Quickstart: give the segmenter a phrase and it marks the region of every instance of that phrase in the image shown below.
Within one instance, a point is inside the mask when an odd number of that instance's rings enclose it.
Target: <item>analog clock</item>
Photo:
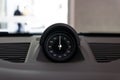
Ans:
[[[55,24],[46,29],[42,36],[40,42],[40,46],[41,44],[44,53],[46,57],[50,60],[57,62],[65,62],[70,60],[75,55],[79,45],[79,38],[77,34],[73,28],[68,25],[64,24],[62,24],[58,23],[60,24]]]
[[[76,47],[75,41],[74,38],[67,33],[61,32],[57,32],[55,33],[54,33],[50,35],[49,35],[45,41],[44,50],[45,48],[45,53],[49,59],[53,60],[54,61],[65,61],[71,58],[74,54]]]

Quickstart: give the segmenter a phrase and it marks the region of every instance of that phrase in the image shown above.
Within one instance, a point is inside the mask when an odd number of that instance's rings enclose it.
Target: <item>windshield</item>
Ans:
[[[65,23],[70,25],[79,33],[119,33],[120,31],[120,1],[118,0],[0,0],[0,32],[17,33],[41,33],[48,27],[53,24],[58,23]]]
[[[0,32],[17,33],[41,33],[49,26],[55,23],[68,23],[68,0],[0,0]]]

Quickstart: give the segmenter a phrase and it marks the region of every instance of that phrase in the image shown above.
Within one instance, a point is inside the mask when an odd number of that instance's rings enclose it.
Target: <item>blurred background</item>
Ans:
[[[11,33],[41,33],[49,26],[55,23],[65,23],[69,24],[73,27],[74,27],[77,32],[90,33],[120,33],[120,0],[0,0],[0,32],[6,32],[4,31]]]
[[[68,23],[68,0],[0,0],[0,31],[2,32],[17,33],[15,32],[22,33],[40,33],[44,31],[47,27],[55,23]]]

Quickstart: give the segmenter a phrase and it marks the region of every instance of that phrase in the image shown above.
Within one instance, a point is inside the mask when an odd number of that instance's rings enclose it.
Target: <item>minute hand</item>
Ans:
[[[61,40],[61,36],[59,36],[59,46],[58,44],[59,49],[60,51],[62,47]]]

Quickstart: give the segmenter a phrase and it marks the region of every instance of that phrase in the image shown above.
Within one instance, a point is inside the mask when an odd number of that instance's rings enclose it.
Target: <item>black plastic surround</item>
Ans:
[[[77,52],[79,48],[80,42],[79,38],[76,31],[70,26],[66,24],[60,23],[56,23],[58,24],[54,24],[52,25],[46,29],[41,37],[40,42],[40,46],[41,46],[46,57],[50,60],[57,62],[64,62],[68,61],[73,58],[73,57]]]

